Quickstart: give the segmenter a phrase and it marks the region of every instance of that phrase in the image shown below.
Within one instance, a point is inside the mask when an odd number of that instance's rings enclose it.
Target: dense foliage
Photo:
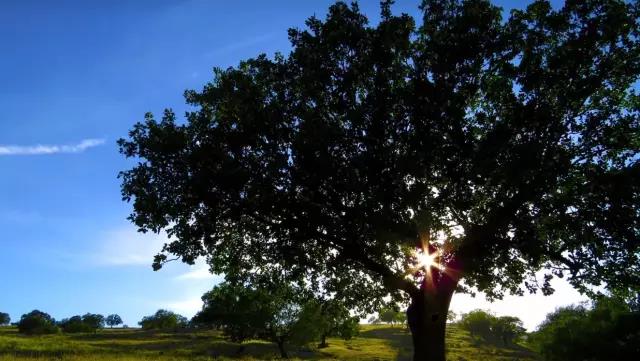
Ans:
[[[381,21],[372,27],[356,5],[334,4],[325,20],[309,18],[306,29],[290,29],[291,53],[270,59],[262,55],[225,70],[216,69],[214,79],[199,92],[186,91],[187,102],[195,108],[182,123],[170,109],[158,120],[150,113],[119,142],[122,154],[137,159],[135,167],[121,173],[123,198],[134,203],[130,219],[143,231],[167,231],[171,239],[154,261],[157,270],[172,254],[189,263],[204,255],[215,273],[224,274],[279,273],[313,290],[331,293],[363,312],[373,312],[389,294],[394,300],[409,299],[408,320],[414,337],[415,359],[444,359],[444,334],[447,311],[454,290],[479,289],[492,298],[538,290],[551,294],[550,279],[560,275],[586,293],[591,285],[606,284],[610,289],[640,286],[640,161],[640,99],[633,88],[640,73],[640,6],[637,1],[599,0],[569,1],[555,10],[548,1],[539,0],[503,19],[503,11],[485,0],[422,0],[419,23],[407,15],[393,15],[390,1],[382,1]],[[431,254],[440,266],[420,262]],[[535,277],[540,268],[546,270],[542,279]]]
[[[189,323],[187,318],[171,311],[160,309],[154,315],[146,316],[138,323],[143,329],[150,330],[170,330],[187,327]]]
[[[0,312],[0,326],[2,326],[10,324],[11,320],[10,315],[7,313]]]
[[[59,332],[59,329],[56,324],[55,319],[48,314],[38,310],[34,310],[29,313],[22,315],[20,320],[17,325],[20,333],[31,335],[35,335],[50,334]]]
[[[575,306],[563,307],[548,315],[546,319],[539,327],[532,339],[545,359],[551,361],[575,361],[590,360],[595,361],[618,360],[634,360],[640,355],[640,311],[633,312],[626,303],[613,299],[601,299],[590,308],[582,306]]]

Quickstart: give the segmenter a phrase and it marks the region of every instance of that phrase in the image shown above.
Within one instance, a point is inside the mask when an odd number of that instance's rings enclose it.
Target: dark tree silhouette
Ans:
[[[106,324],[112,328],[121,324],[123,324],[123,322],[121,318],[118,314],[110,314],[112,315],[108,315],[105,320]]]
[[[29,313],[22,315],[20,320],[17,325],[20,333],[31,335],[51,334],[59,332],[59,328],[57,327],[55,319],[46,313],[38,310],[34,310]]]
[[[10,324],[11,320],[10,315],[7,313],[0,312],[0,326],[2,326]]]
[[[292,279],[307,279],[309,284],[349,301],[352,308],[376,310],[385,294],[411,302],[406,314],[413,337],[415,360],[443,360],[447,310],[454,291],[474,287],[491,297],[540,289],[546,294],[552,292],[549,280],[561,275],[583,292],[603,282],[608,287],[639,287],[639,129],[640,101],[633,89],[640,70],[638,3],[609,0],[568,1],[557,11],[546,1],[538,1],[502,20],[502,11],[485,0],[423,0],[420,25],[407,15],[392,15],[391,1],[383,1],[381,22],[372,27],[356,5],[334,4],[325,20],[309,18],[306,30],[289,30],[293,52],[270,59],[262,55],[225,70],[217,69],[214,80],[201,91],[186,91],[186,100],[195,108],[183,123],[168,109],[160,121],[150,113],[119,142],[121,152],[139,163],[121,174],[123,199],[134,203],[130,219],[143,231],[167,231],[173,239],[154,260],[156,270],[173,254],[189,264],[203,255],[216,273],[278,272]],[[535,275],[540,269],[547,270],[539,283]]]
[[[168,310],[160,309],[153,315],[148,316],[144,316],[138,323],[143,329],[148,330],[169,330],[174,329],[184,328],[188,326],[188,320],[184,316],[180,315]]]

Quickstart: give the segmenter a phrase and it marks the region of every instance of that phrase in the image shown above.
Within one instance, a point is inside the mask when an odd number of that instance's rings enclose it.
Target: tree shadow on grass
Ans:
[[[411,335],[405,327],[400,326],[396,327],[388,327],[374,328],[361,331],[359,336],[363,338],[381,339],[388,342],[392,348],[399,350],[398,351],[397,361],[408,361],[412,360],[413,350]]]

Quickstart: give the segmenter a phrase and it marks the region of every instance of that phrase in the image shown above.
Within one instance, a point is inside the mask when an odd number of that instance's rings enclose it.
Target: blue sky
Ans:
[[[146,1],[103,0],[99,1],[0,1],[0,170],[0,286],[0,311],[9,312],[13,319],[37,307],[59,318],[88,312],[119,313],[128,325],[135,325],[139,319],[161,307],[169,308],[189,316],[200,307],[199,296],[217,281],[202,264],[192,267],[172,263],[159,272],[152,272],[150,264],[163,241],[161,236],[139,235],[126,219],[131,206],[121,201],[117,173],[130,165],[118,152],[115,142],[148,111],[157,113],[170,106],[179,114],[186,110],[182,96],[184,89],[199,89],[211,78],[211,67],[236,65],[239,60],[264,52],[268,54],[289,49],[286,33],[288,26],[301,27],[309,15],[324,16],[331,1],[213,1],[150,0]],[[525,298],[493,305],[459,296],[454,297],[454,310],[468,310],[477,306],[525,316],[530,328],[556,305],[577,301],[576,294],[561,285],[562,292],[553,299]],[[393,7],[398,11],[416,13],[418,1],[401,0]],[[377,1],[362,1],[361,6],[374,20],[378,15]],[[544,305],[535,317],[522,310],[526,302],[530,305]],[[507,8],[520,1],[497,2]]]

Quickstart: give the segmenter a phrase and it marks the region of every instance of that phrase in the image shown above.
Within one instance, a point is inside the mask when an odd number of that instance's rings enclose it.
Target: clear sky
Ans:
[[[289,49],[286,32],[289,26],[301,27],[309,15],[324,16],[331,1],[168,0],[24,1],[0,1],[0,209],[0,311],[9,313],[13,319],[37,307],[58,319],[88,312],[119,313],[127,324],[133,326],[143,316],[163,307],[191,316],[200,306],[200,295],[220,280],[207,274],[205,265],[170,264],[158,273],[151,270],[152,257],[162,245],[162,237],[139,235],[126,219],[131,207],[120,200],[118,172],[130,166],[117,151],[116,141],[148,111],[159,113],[165,107],[173,107],[180,115],[185,109],[182,93],[185,89],[200,88],[210,79],[212,66],[226,67],[262,52],[269,54]],[[559,283],[559,292],[549,299],[540,296],[512,299],[491,305],[478,298],[454,296],[453,309],[466,311],[477,307],[488,308],[499,314],[517,314],[531,329],[555,306],[579,301],[577,294]],[[418,0],[401,0],[394,6],[397,10],[416,14]],[[361,7],[375,20],[378,15],[378,1],[361,1]],[[506,8],[523,5],[520,0],[497,2]]]

